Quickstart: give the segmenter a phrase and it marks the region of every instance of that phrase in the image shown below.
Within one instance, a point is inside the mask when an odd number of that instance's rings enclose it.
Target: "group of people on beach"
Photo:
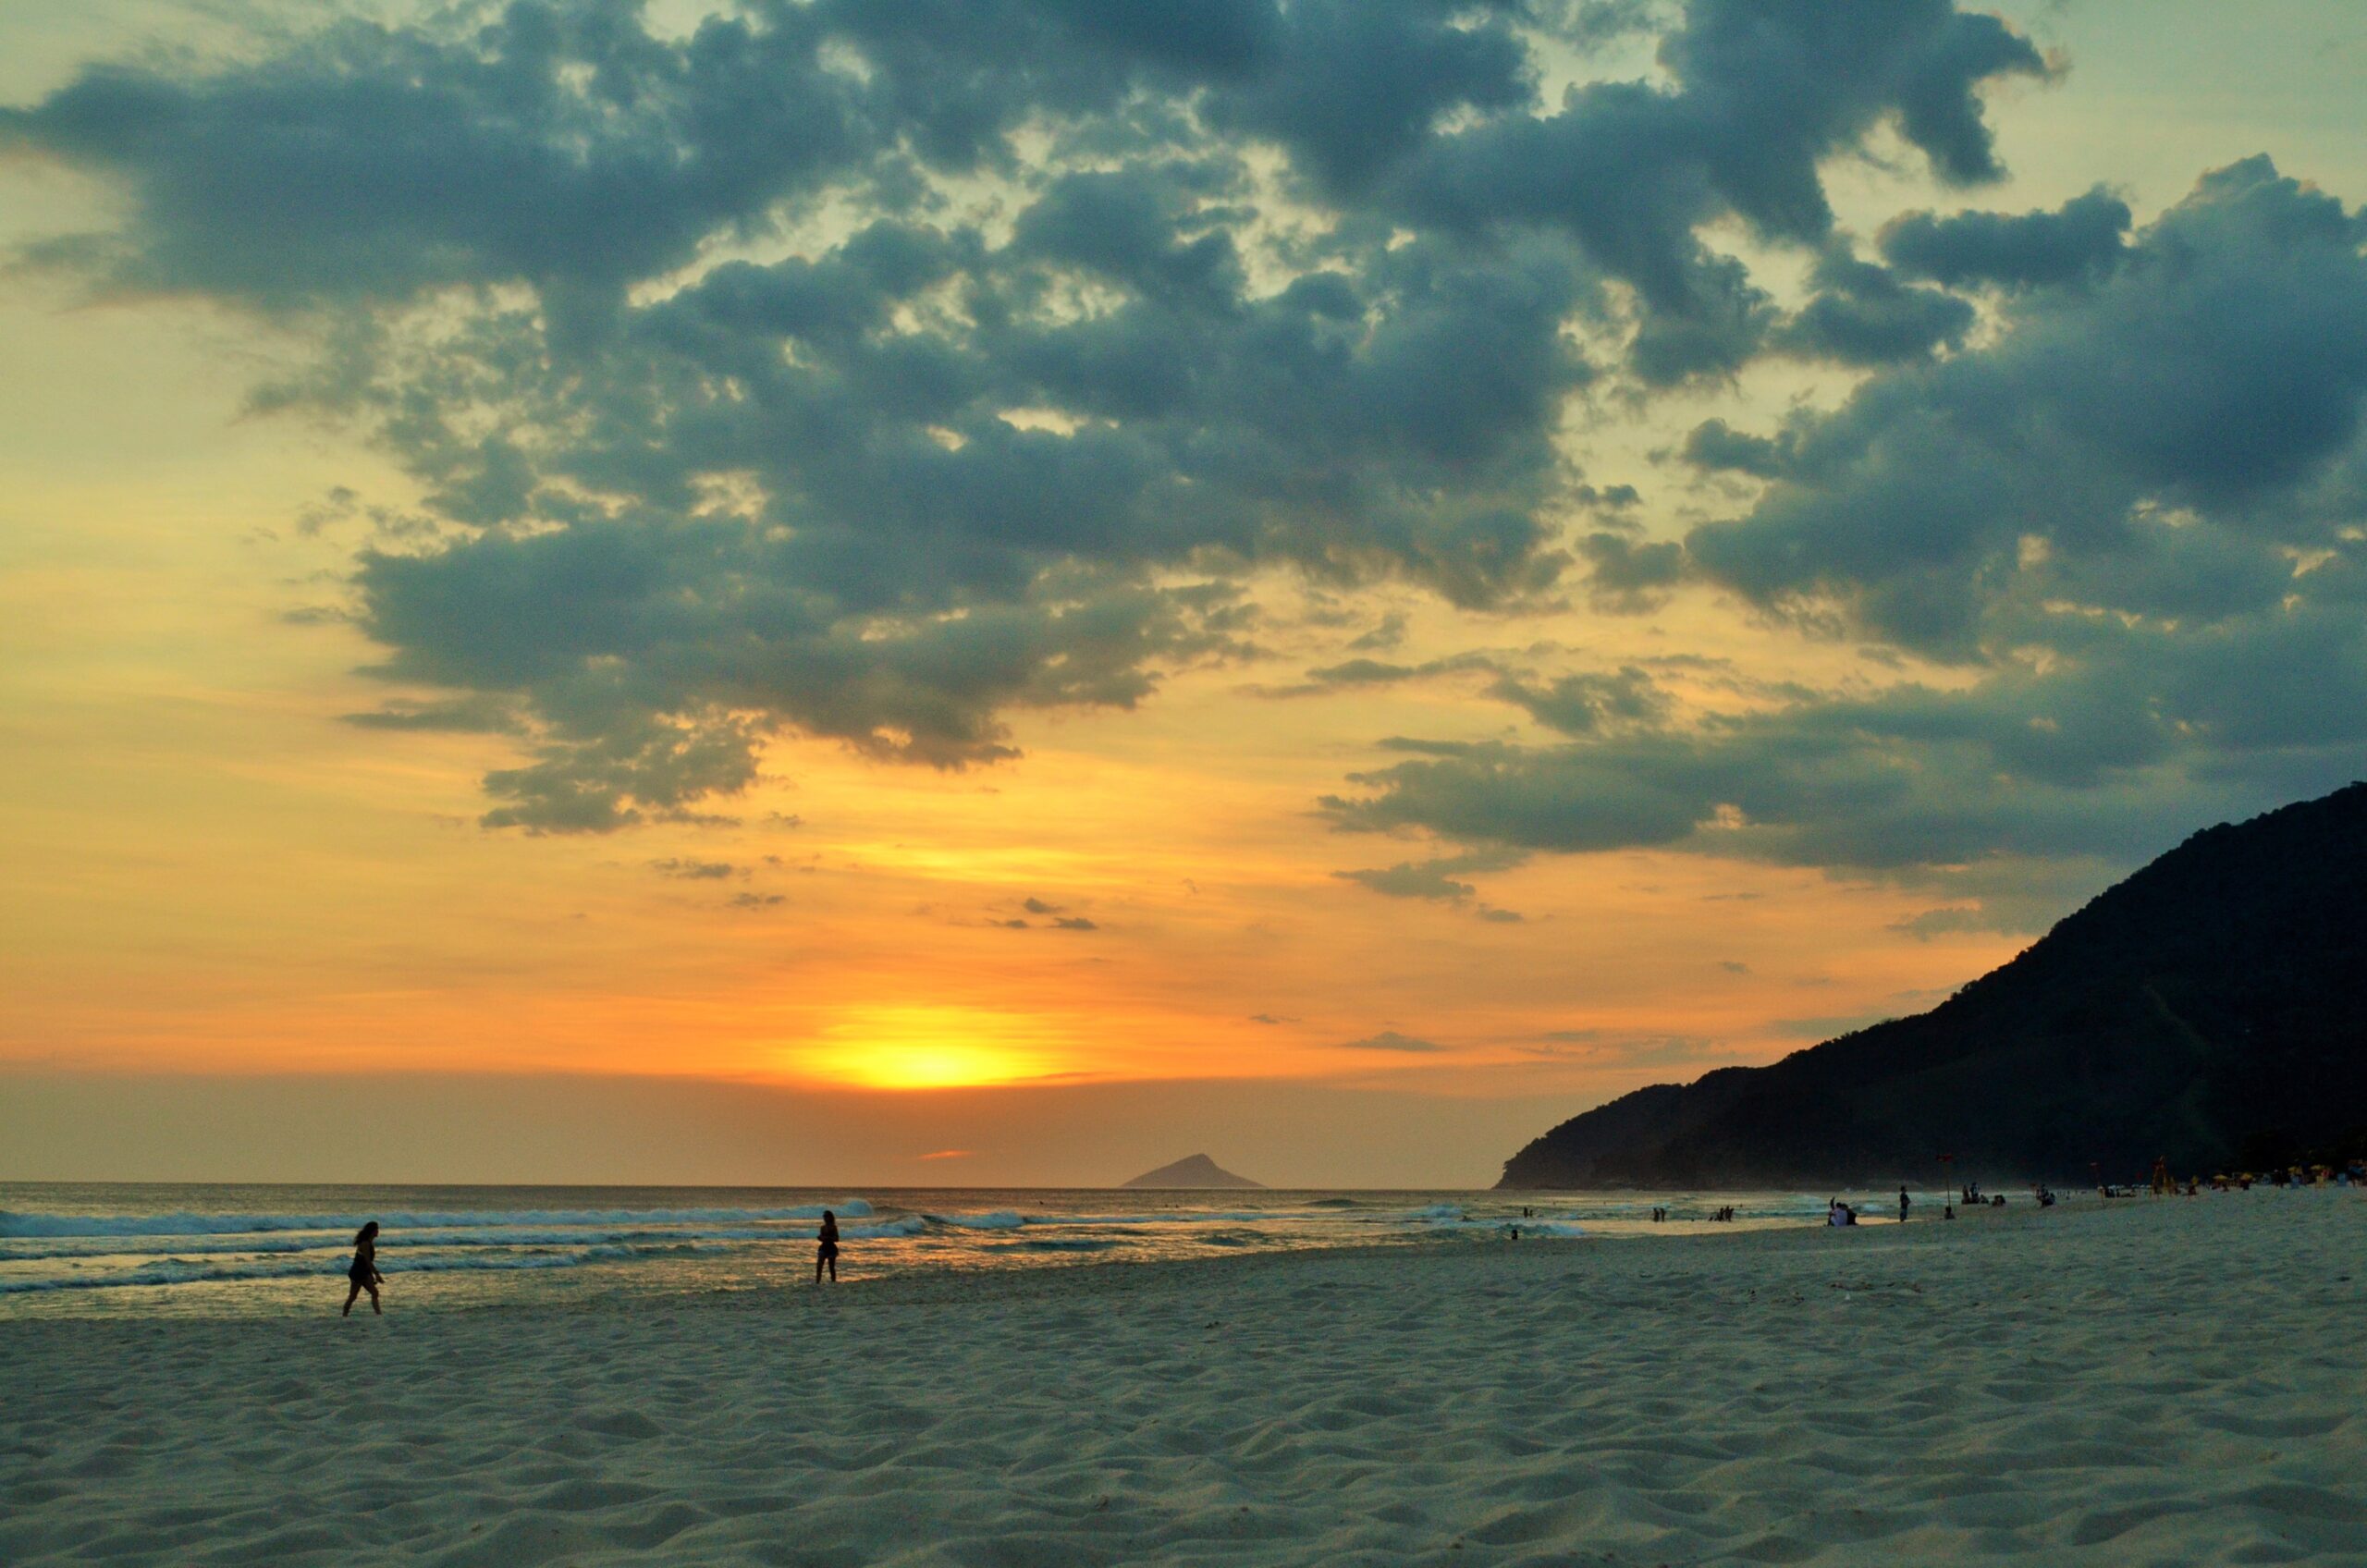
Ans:
[[[368,1292],[374,1313],[383,1315],[379,1288],[384,1279],[375,1267],[375,1248],[381,1227],[375,1219],[366,1222],[354,1236],[354,1253],[347,1273],[350,1288],[341,1316],[349,1316],[362,1292]],[[816,1236],[817,1245],[814,1281],[818,1285],[826,1275],[835,1284],[840,1234],[833,1210],[824,1209]]]
[[[2274,1166],[2264,1172],[2220,1172],[2207,1178],[2192,1174],[2181,1182],[2171,1173],[2165,1158],[2156,1158],[2146,1187],[2099,1182],[2098,1192],[2103,1198],[2135,1196],[2149,1191],[2152,1195],[2200,1195],[2204,1192],[2250,1191],[2257,1182],[2276,1188],[2321,1186],[2367,1187],[2367,1159],[2355,1158],[2341,1164],[2327,1163]]]

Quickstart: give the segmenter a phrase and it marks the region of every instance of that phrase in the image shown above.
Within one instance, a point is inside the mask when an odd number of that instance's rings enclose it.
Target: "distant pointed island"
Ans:
[[[1123,1189],[1262,1189],[1264,1184],[1224,1170],[1205,1154],[1196,1154],[1122,1182]]]
[[[1690,1084],[1644,1087],[1556,1126],[1507,1160],[1500,1188],[1632,1186],[1696,1188],[1944,1182],[1940,1155],[1955,1155],[1954,1176],[2000,1184],[2020,1179],[2131,1180],[2162,1156],[2179,1177],[2359,1152],[2367,1133],[2367,783],[2196,835],[2065,918],[2031,948],[1927,1013],[1876,1024],[1760,1067],[1716,1070]]]

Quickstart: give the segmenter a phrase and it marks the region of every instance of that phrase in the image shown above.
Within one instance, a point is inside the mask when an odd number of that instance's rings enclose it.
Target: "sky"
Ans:
[[[267,0],[16,0],[0,10],[0,1178],[1102,1185],[1196,1151],[1277,1185],[1482,1186],[1528,1137],[1626,1090],[1782,1054],[1937,1002],[2185,835],[2367,776],[2366,10],[2310,1],[2062,0],[1987,10],[1934,0],[797,0],[300,5]]]

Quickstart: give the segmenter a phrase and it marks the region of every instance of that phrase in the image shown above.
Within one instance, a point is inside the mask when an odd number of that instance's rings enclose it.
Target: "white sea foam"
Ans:
[[[1334,1216],[1305,1216],[1287,1211],[1211,1211],[1178,1210],[1120,1215],[1052,1215],[1025,1217],[1024,1223],[1029,1226],[1145,1226],[1171,1224],[1256,1223],[1307,1218],[1331,1219]]]
[[[556,1194],[528,1189],[467,1194],[486,1207],[463,1210],[418,1190],[194,1189],[80,1189],[73,1214],[36,1187],[0,1187],[0,1316],[154,1311],[138,1286],[185,1286],[211,1310],[277,1312],[341,1280],[361,1219],[379,1219],[378,1266],[388,1274],[448,1277],[422,1299],[441,1305],[503,1303],[544,1294],[561,1279],[627,1295],[758,1288],[810,1271],[819,1203],[786,1203],[803,1194],[684,1191],[630,1194],[634,1207],[541,1207]],[[938,1191],[840,1201],[842,1275],[872,1280],[913,1271],[1208,1256],[1222,1251],[1374,1244],[1494,1244],[1511,1238],[1561,1239],[1642,1228],[1625,1202],[1562,1196],[1529,1217],[1506,1194],[1408,1193],[1331,1198],[1298,1194],[1263,1207],[1245,1194],[1234,1207],[1151,1194]],[[1781,1215],[1794,1207],[1785,1194],[1672,1194],[1681,1218],[1693,1219],[1738,1197],[1746,1218]],[[216,1281],[258,1280],[251,1289]]]
[[[402,1231],[383,1230],[376,1243],[381,1255],[420,1248],[498,1248],[671,1242],[719,1242],[798,1241],[809,1238],[806,1230],[705,1227],[673,1229],[514,1229],[495,1227],[480,1231],[456,1228]],[[346,1235],[279,1235],[233,1232],[199,1236],[83,1236],[55,1238],[29,1243],[0,1243],[0,1263],[153,1254],[161,1248],[183,1255],[297,1253],[326,1250],[343,1256],[350,1253],[352,1243]],[[877,1234],[905,1234],[905,1231],[887,1230]]]
[[[1460,1231],[1481,1232],[1504,1235],[1516,1231],[1523,1237],[1566,1238],[1582,1237],[1588,1233],[1582,1226],[1572,1222],[1524,1218],[1478,1219],[1441,1219],[1430,1222],[1435,1229]]]
[[[926,1230],[926,1222],[921,1216],[912,1215],[871,1224],[846,1225],[839,1228],[842,1239],[880,1239],[918,1235]]]
[[[207,1263],[177,1256],[105,1273],[76,1273],[0,1280],[0,1295],[53,1291],[178,1285],[201,1282],[295,1278],[344,1278],[347,1259],[283,1259],[245,1263]],[[599,1262],[620,1261],[704,1250],[695,1243],[650,1246],[604,1244],[562,1251],[485,1253],[382,1259],[380,1269],[383,1274],[566,1268]]]
[[[181,1213],[148,1216],[82,1216],[0,1211],[0,1237],[164,1236],[291,1231],[350,1231],[357,1228],[356,1215],[230,1214]],[[723,1223],[819,1219],[828,1206],[813,1205],[778,1208],[724,1208],[399,1212],[377,1212],[361,1218],[375,1218],[386,1229],[467,1228],[475,1230],[534,1226]],[[872,1214],[872,1207],[862,1199],[845,1199],[834,1207],[839,1216],[859,1218]]]

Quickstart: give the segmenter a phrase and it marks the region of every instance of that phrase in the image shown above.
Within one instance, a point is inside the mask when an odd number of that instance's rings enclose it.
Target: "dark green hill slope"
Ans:
[[[2164,1155],[2179,1174],[2289,1158],[2367,1133],[2367,783],[2197,835],[2069,915],[2030,949],[1928,1013],[1869,1027],[1760,1067],[1719,1070],[1691,1084],[1646,1087],[1555,1127],[1508,1160],[1502,1186],[1836,1184],[1938,1179],[1937,1154],[1956,1152],[1960,1172],[1993,1182],[2023,1178],[2084,1180],[2093,1160],[2110,1176],[2132,1176]]]

